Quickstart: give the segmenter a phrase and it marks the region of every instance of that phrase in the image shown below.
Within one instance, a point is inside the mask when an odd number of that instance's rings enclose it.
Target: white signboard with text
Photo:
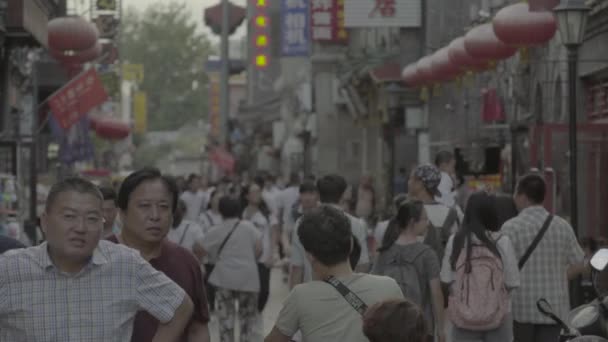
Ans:
[[[349,28],[368,27],[421,27],[421,0],[344,0],[345,23],[345,27]]]

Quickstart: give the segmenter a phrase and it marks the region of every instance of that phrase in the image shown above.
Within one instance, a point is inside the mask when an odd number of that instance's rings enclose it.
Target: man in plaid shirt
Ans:
[[[553,217],[548,229],[527,261],[521,271],[521,286],[512,295],[513,302],[514,336],[516,342],[544,341],[553,342],[558,341],[560,329],[552,320],[542,315],[537,309],[536,302],[541,298],[545,298],[562,318],[566,317],[570,307],[568,285],[568,271],[574,271],[571,275],[582,272],[584,268],[584,254],[569,223],[559,217]],[[530,174],[525,176],[519,181],[514,198],[519,212],[518,216],[508,221],[503,225],[502,230],[512,241],[517,256],[520,260],[541,229],[549,214],[542,205],[545,198],[546,186],[542,176],[535,174]]]

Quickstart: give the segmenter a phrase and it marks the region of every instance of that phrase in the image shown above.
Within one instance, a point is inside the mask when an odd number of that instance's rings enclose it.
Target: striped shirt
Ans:
[[[49,257],[46,243],[30,248],[10,251],[0,256],[0,341],[23,342],[67,342],[130,341],[135,316],[138,310],[146,311],[164,323],[170,321],[183,300],[186,292],[161,272],[157,271],[134,250],[108,241],[100,241],[88,265],[76,275],[65,274],[56,268]]]
[[[568,266],[582,262],[584,257],[584,253],[577,241],[576,237],[570,224],[560,217],[554,216],[549,228],[521,271],[520,275],[521,283],[519,288],[512,293],[513,306],[513,319],[521,323],[544,324],[555,324],[552,320],[542,315],[537,309],[536,302],[541,298],[545,298],[552,306],[559,317],[565,318],[570,308],[567,274]],[[549,213],[542,206],[534,206],[525,209],[516,217],[506,222],[501,231],[509,237],[513,245],[518,261],[522,257],[540,230]]]

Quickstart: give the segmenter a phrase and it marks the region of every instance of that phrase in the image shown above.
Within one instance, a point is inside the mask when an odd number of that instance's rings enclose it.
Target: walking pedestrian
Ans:
[[[205,212],[201,214],[200,219],[203,231],[203,237],[214,227],[219,225],[224,221],[219,210],[219,201],[225,195],[216,187],[210,195],[209,203]],[[209,283],[209,276],[213,268],[213,264],[209,257],[210,256],[203,256],[203,261],[205,273],[205,284],[206,292],[209,304],[209,308],[211,312],[215,312],[215,287]]]
[[[400,288],[393,279],[366,274],[354,273],[349,259],[355,238],[351,229],[350,219],[339,209],[325,204],[303,216],[298,227],[297,234],[312,264],[315,280],[296,286],[285,300],[274,327],[264,341],[269,342],[286,342],[300,330],[304,341],[327,342],[345,341],[352,342],[368,342],[362,331],[362,316],[367,307],[384,300],[404,298]]]
[[[198,218],[202,210],[206,205],[205,200],[206,196],[205,192],[201,190],[201,179],[199,175],[194,174],[190,174],[186,183],[186,188],[180,197],[186,204],[187,209],[186,213],[185,218],[190,221],[196,221]]]
[[[562,218],[552,215],[543,207],[546,191],[545,180],[538,174],[528,174],[519,180],[514,197],[520,215],[504,223],[501,232],[509,237],[513,245],[521,274],[521,284],[519,289],[513,293],[514,340],[518,342],[536,341],[541,342],[553,342],[559,339],[560,327],[539,312],[536,305],[539,299],[544,298],[553,306],[558,317],[566,317],[570,308],[567,271],[571,268],[573,276],[581,273],[585,270],[584,254],[569,223]]]
[[[194,305],[193,315],[178,341],[209,341],[208,323],[209,317],[207,301],[204,290],[202,274],[199,262],[190,251],[166,239],[173,222],[175,212],[178,205],[178,189],[174,179],[161,174],[158,169],[144,168],[129,175],[122,183],[117,200],[123,224],[121,233],[108,239],[113,242],[128,246],[138,251],[156,270],[161,271],[181,287],[191,299]],[[136,316],[131,342],[148,342],[152,340],[159,323],[158,319],[147,313],[141,312]]]
[[[448,241],[441,271],[441,281],[450,286],[450,297],[448,315],[453,325],[451,336],[454,342],[478,341],[483,342],[511,342],[513,337],[511,309],[509,294],[519,287],[520,282],[515,253],[509,237],[499,233],[499,219],[496,208],[496,197],[483,192],[471,194],[466,210],[462,228]],[[474,291],[475,295],[466,305],[467,309],[477,310],[464,317],[458,312],[459,299]],[[474,325],[476,330],[466,329],[469,325]],[[481,317],[481,321],[470,322]],[[484,325],[490,328],[483,329]]]
[[[0,257],[0,341],[72,342],[93,341],[129,341],[132,333],[135,316],[138,311],[145,311],[159,321],[158,329],[154,329],[152,341],[179,341],[193,311],[193,303],[181,288],[164,274],[156,270],[135,251],[108,241],[100,241],[103,230],[102,194],[94,184],[81,178],[68,178],[55,184],[49,192],[40,222],[48,240],[39,246],[9,251]]]
[[[431,247],[419,241],[419,236],[423,236],[429,227],[428,220],[423,203],[419,201],[405,201],[400,207],[394,219],[397,229],[388,231],[385,236],[372,272],[374,274],[389,276],[397,281],[402,290],[405,297],[412,301],[422,309],[430,335],[427,341],[432,341],[434,331],[438,341],[444,341],[444,299],[439,278],[440,270],[440,262],[438,256]]]
[[[444,249],[449,237],[458,230],[459,222],[463,221],[456,210],[439,203],[435,200],[435,196],[439,195],[438,189],[441,179],[441,174],[438,168],[432,165],[420,165],[415,168],[410,176],[408,183],[409,197],[413,199],[418,199],[424,203],[425,210],[429,220],[429,228],[422,240],[428,245],[434,249],[441,261],[444,254]]]
[[[220,342],[235,342],[234,336],[237,318],[240,325],[240,342],[249,342],[253,341],[254,329],[258,315],[258,295],[260,291],[260,281],[256,261],[262,254],[262,234],[251,222],[240,220],[241,207],[239,200],[231,197],[224,197],[220,199],[219,208],[224,221],[219,225],[211,229],[206,235],[203,241],[203,248],[214,264],[208,280],[216,288],[217,310],[218,319],[220,324]],[[238,303],[238,315],[236,309]]]
[[[184,201],[180,199],[175,212],[172,226],[167,235],[167,238],[172,242],[188,250],[194,254],[199,261],[203,259],[202,246],[203,232],[202,228],[198,223],[191,221],[185,219],[185,214],[187,209]]]
[[[416,304],[406,299],[394,299],[377,303],[369,308],[366,312],[363,318],[363,332],[370,342],[427,342],[428,338],[428,334],[423,313]]]
[[[243,211],[241,217],[250,222],[258,229],[262,237],[262,253],[258,261],[258,268],[260,280],[260,288],[258,300],[258,311],[262,312],[268,300],[270,289],[270,273],[275,262],[278,258],[276,248],[279,242],[279,232],[278,221],[276,217],[270,210],[267,204],[261,196],[262,184],[253,183],[244,187],[242,195]]]
[[[358,272],[368,272],[370,260],[367,245],[367,232],[365,223],[361,220],[345,213],[339,204],[347,188],[347,184],[344,178],[338,175],[327,175],[317,181],[317,188],[320,200],[322,204],[338,209],[344,213],[349,220],[352,233],[356,239],[355,244],[359,247],[358,255],[352,255],[357,258],[354,269]],[[295,232],[292,236],[290,283],[291,288],[298,284],[309,281],[313,279],[312,270],[312,266],[306,256],[306,252],[299,238],[297,231],[300,222],[296,222]],[[353,252],[357,251],[354,247]]]
[[[103,207],[104,225],[104,229],[103,236],[106,238],[120,232],[120,228],[117,222],[117,218],[118,210],[116,203],[116,191],[111,187],[100,187],[100,190],[103,196]]]
[[[455,168],[456,164],[456,160],[452,152],[443,150],[436,154],[435,165],[441,172],[441,179],[438,188],[438,195],[435,197],[436,201],[449,207],[452,207],[456,205],[456,191],[455,183],[453,178],[456,174]]]

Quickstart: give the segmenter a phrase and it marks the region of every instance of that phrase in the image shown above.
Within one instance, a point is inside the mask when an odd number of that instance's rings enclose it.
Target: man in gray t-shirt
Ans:
[[[296,223],[294,233],[292,236],[292,246],[290,260],[291,265],[290,276],[290,288],[293,288],[295,285],[313,280],[312,268],[306,257],[306,253],[297,233],[300,223],[300,219]],[[320,200],[322,204],[334,207],[341,210],[338,204],[347,188],[347,184],[344,178],[338,175],[327,175],[317,181],[317,188]],[[355,271],[362,272],[368,272],[370,260],[367,245],[367,231],[365,223],[361,220],[346,213],[345,213],[349,220],[352,233],[357,240],[361,248],[360,256]]]

